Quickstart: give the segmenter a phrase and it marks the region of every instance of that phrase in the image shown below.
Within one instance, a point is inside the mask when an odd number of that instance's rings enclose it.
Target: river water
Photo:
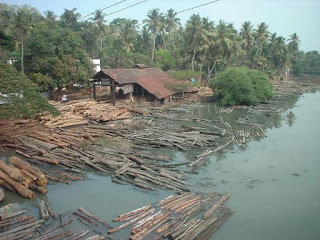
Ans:
[[[245,148],[236,146],[224,153],[219,153],[211,156],[207,163],[197,169],[196,173],[190,175],[190,182],[194,191],[204,193],[208,192],[233,193],[227,205],[237,212],[210,239],[223,240],[236,239],[240,240],[287,239],[293,240],[298,239],[320,239],[320,158],[320,104],[320,92],[303,94],[292,108],[277,118],[271,128],[266,129],[267,137],[258,141],[248,142]],[[152,192],[146,192],[129,185],[121,185],[112,183],[110,177],[96,173],[88,173],[85,181],[74,182],[71,186],[57,183],[48,186],[48,195],[39,197],[51,202],[52,207],[57,214],[74,211],[79,207],[83,207],[109,223],[116,215],[151,203],[155,203],[172,193],[166,190],[160,190]],[[7,192],[3,205],[10,202],[17,202],[36,211],[36,201],[23,199]],[[175,162],[188,160],[190,152],[169,151]],[[208,112],[212,106],[204,105],[199,111],[194,113],[204,117],[209,117]],[[123,231],[114,235],[123,239],[127,232]],[[83,227],[80,223],[72,228],[76,232]],[[289,120],[285,117],[290,110],[293,114]]]

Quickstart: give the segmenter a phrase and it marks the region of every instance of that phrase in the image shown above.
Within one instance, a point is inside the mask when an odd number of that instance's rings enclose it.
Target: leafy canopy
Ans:
[[[9,65],[0,62],[0,102],[2,103],[0,106],[0,118],[34,118],[42,114],[46,113],[50,113],[54,115],[58,115],[58,111],[56,110],[54,106],[50,105],[46,99],[42,97],[38,91],[37,85],[32,82],[24,75],[19,72],[14,68]]]
[[[260,71],[256,70],[251,70],[246,67],[236,67],[232,68],[228,68],[223,72],[216,78],[209,81],[209,86],[217,91],[223,105],[255,105],[272,97],[273,93],[273,88],[271,84],[267,75]]]

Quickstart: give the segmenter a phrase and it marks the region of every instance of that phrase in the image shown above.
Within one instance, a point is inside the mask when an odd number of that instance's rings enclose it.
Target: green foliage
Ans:
[[[28,74],[28,78],[39,86],[40,91],[45,91],[52,88],[53,86],[53,80],[50,76],[41,74],[42,73],[36,72],[38,73],[30,72],[32,73]]]
[[[201,75],[203,74],[203,72],[188,70],[181,70],[177,71],[170,71],[169,74],[170,77],[177,80],[189,80],[193,78],[196,79]]]
[[[295,76],[301,76],[301,73],[302,75],[304,69],[302,64],[300,63],[295,63],[297,64],[293,64],[291,68],[292,68],[293,74]]]
[[[42,114],[46,113],[50,113],[54,115],[58,115],[59,114],[55,107],[49,104],[48,101],[41,96],[36,85],[25,76],[9,65],[3,64],[5,63],[0,63],[0,88],[1,90],[0,101],[5,103],[0,105],[0,118],[34,118]],[[7,96],[3,95],[7,94]]]
[[[171,53],[167,50],[162,49],[155,52],[155,60],[156,66],[160,67],[163,71],[167,71],[171,69],[174,69],[176,65],[175,62],[175,60]]]
[[[89,57],[83,48],[83,42],[79,35],[67,29],[57,26],[51,26],[50,29],[47,25],[43,24],[31,31],[25,42],[26,70],[27,73],[39,73],[48,78],[40,80],[38,76],[31,75],[33,80],[34,80],[41,85],[42,91],[51,87],[56,87],[60,88],[77,83],[78,84],[86,85],[92,74],[92,68]],[[49,80],[50,77],[52,81]]]
[[[172,83],[164,85],[169,89],[176,92],[181,92],[185,91],[190,88],[196,86],[192,83],[188,82],[181,82],[183,83],[179,82],[180,83],[176,82],[178,83]]]
[[[320,74],[320,53],[317,51],[311,51],[304,53],[301,58],[301,60],[300,60],[303,67],[303,71],[307,73],[316,73]]]
[[[228,68],[223,72],[216,78],[209,81],[209,86],[217,91],[218,94],[221,98],[221,103],[224,105],[255,105],[270,98],[273,94],[273,88],[267,76],[263,72],[256,70],[251,70],[246,67],[239,68]]]

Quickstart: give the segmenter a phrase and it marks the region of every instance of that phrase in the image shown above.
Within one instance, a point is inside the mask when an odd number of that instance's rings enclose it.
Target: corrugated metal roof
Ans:
[[[174,84],[176,81],[169,77],[167,73],[158,68],[149,68],[139,69],[135,68],[133,69],[103,69],[102,72],[109,76],[121,85],[133,83],[137,83],[150,93],[157,97],[159,99],[170,96],[175,93],[166,87],[167,84]],[[101,77],[101,72],[95,75],[94,78]]]

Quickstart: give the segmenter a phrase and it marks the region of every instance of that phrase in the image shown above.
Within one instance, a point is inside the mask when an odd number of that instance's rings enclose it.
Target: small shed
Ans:
[[[121,94],[126,95],[128,94],[144,96],[147,95],[152,95],[155,99],[163,100],[171,96],[176,93],[166,87],[169,85],[175,83],[175,80],[169,77],[167,73],[163,71],[159,68],[148,68],[142,64],[137,64],[135,68],[127,69],[104,69],[94,75],[92,80],[93,86],[94,97],[96,100],[96,89],[95,91],[97,85],[104,86],[110,86],[110,90],[113,102],[115,101],[115,93],[116,89],[121,89]]]

